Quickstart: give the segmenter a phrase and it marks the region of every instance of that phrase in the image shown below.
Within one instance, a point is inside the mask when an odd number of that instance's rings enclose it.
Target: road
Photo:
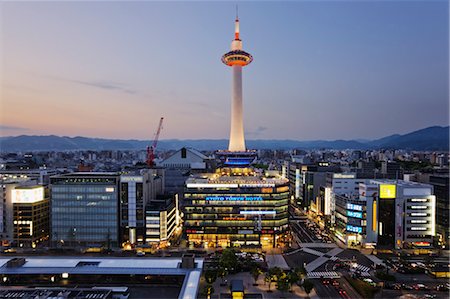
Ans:
[[[339,283],[339,287],[336,287],[331,284],[323,284],[321,279],[311,279],[315,286],[317,294],[320,298],[361,298],[345,278],[337,279]],[[302,243],[311,243],[319,245],[324,243],[318,239],[314,230],[309,228],[307,224],[307,220],[306,216],[290,211],[291,219],[290,223],[297,242],[298,240],[300,247]],[[288,264],[292,267],[298,266],[306,262],[308,264],[321,257],[304,251],[303,249],[290,255],[285,255],[285,258]],[[341,254],[344,259],[354,257],[363,264],[368,264],[368,259],[357,251],[349,250],[345,250],[337,255],[340,256]],[[320,267],[320,271],[330,272],[333,271],[333,267],[336,262],[330,260]],[[334,248],[322,248],[313,246],[311,249],[324,253],[331,251]],[[341,295],[339,292],[340,289],[345,290],[346,295]]]

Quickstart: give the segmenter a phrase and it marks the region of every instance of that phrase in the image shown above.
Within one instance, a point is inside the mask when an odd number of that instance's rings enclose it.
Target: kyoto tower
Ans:
[[[232,68],[233,77],[232,90],[231,124],[228,150],[231,152],[245,152],[246,150],[244,134],[243,117],[243,108],[242,85],[242,68],[252,62],[253,58],[250,54],[242,50],[242,42],[240,38],[239,27],[239,21],[238,16],[236,16],[235,25],[235,37],[231,44],[231,50],[222,56],[222,62]]]

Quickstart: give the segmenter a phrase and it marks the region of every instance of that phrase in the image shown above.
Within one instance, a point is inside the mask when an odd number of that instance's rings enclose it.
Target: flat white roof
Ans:
[[[19,258],[25,258],[26,261],[24,265],[15,267],[6,267],[6,263],[15,257],[6,258],[1,256],[0,261],[0,274],[32,274],[60,274],[64,273],[73,274],[139,274],[162,275],[184,275],[185,279],[179,297],[181,299],[195,299],[197,295],[199,282],[203,266],[203,259],[199,258],[195,258],[195,268],[191,269],[186,269],[180,268],[182,258],[153,258],[143,257],[131,258],[109,257],[62,257],[46,256],[40,257],[28,256],[19,256]],[[93,263],[92,265],[85,265],[77,266],[80,262]]]

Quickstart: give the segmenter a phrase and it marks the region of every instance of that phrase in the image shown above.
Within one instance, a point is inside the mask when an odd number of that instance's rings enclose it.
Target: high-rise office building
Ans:
[[[55,176],[51,178],[51,238],[54,245],[62,246],[60,245],[68,246],[117,247],[119,243],[119,199],[119,175],[116,173],[100,173],[92,172],[90,173],[74,173]]]

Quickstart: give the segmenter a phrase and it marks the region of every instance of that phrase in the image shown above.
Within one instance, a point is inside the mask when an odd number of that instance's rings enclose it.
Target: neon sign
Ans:
[[[361,235],[362,231],[362,227],[358,227],[350,225],[347,225],[346,228],[347,231],[351,232],[360,233]]]
[[[263,200],[261,196],[218,196],[209,196],[204,198],[206,199],[204,200],[211,201],[261,201]]]
[[[347,216],[351,217],[358,218],[362,219],[362,212],[347,211]]]
[[[347,209],[352,210],[361,211],[363,210],[363,206],[359,205],[351,204],[352,203],[347,203]]]

